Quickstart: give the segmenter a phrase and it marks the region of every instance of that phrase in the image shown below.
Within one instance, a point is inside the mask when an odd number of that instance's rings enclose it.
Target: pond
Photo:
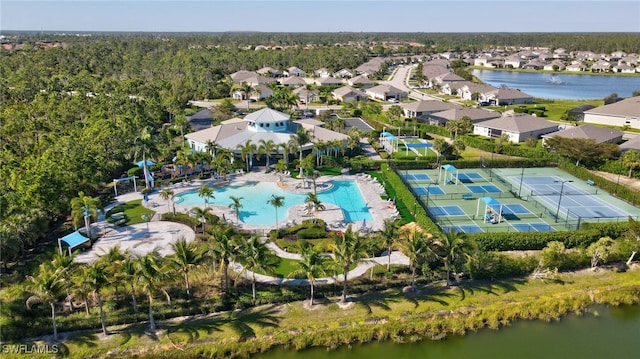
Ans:
[[[426,340],[409,344],[399,344],[389,341],[343,347],[330,352],[325,348],[317,348],[301,351],[277,349],[267,353],[253,356],[260,359],[288,359],[301,358],[308,359],[325,358],[329,356],[333,359],[374,358],[412,359],[435,358],[439,359],[468,358],[480,359],[511,358],[526,359],[543,358],[547,359],[560,358],[628,358],[637,357],[640,352],[640,306],[607,307],[603,306],[596,306],[583,316],[569,315],[557,322],[550,323],[539,321],[520,321],[500,330],[487,329],[461,336],[453,336],[441,341]]]
[[[538,73],[473,69],[470,73],[486,83],[498,88],[504,85],[510,88],[518,89],[536,98],[584,100],[591,99],[602,99],[616,92],[620,97],[631,97],[634,91],[640,91],[640,75],[634,76],[613,76],[557,73]]]

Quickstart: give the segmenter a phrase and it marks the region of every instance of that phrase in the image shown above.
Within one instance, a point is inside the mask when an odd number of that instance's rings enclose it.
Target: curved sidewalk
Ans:
[[[379,265],[387,265],[389,260],[389,256],[383,256],[363,259],[354,269],[348,272],[348,280],[356,278],[364,274],[373,267]],[[261,274],[255,273],[256,281],[261,283],[281,285],[309,285],[308,279],[294,279],[273,277]],[[393,251],[391,254],[391,264],[402,265],[409,265],[409,259],[401,251]],[[293,253],[289,253],[284,251],[271,242],[268,245],[279,257],[292,259],[296,260],[300,259],[300,255]],[[235,262],[230,264],[230,268],[239,273],[247,280],[252,280],[254,273],[250,271],[244,270],[241,264]],[[336,277],[326,277],[315,279],[315,285],[322,284],[342,283],[344,276],[341,274]]]

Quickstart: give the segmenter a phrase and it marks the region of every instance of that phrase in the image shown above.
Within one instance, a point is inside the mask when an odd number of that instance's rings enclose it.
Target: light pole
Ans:
[[[556,214],[555,217],[555,221],[557,224],[558,220],[559,213],[563,192],[563,188],[565,183],[569,183],[574,181],[572,180],[563,180],[557,181],[559,180],[553,182],[557,183],[561,183],[561,187]]]
[[[429,183],[427,186],[427,191],[426,208],[428,212],[429,203],[430,193],[430,187],[435,184],[438,184],[436,183]]]
[[[523,182],[524,172],[525,168],[523,166],[521,176],[519,189],[518,193],[518,197],[521,198],[521,191]]]

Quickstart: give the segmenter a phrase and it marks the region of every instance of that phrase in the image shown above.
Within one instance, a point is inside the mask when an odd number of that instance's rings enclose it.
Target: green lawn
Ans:
[[[107,212],[106,217],[109,222],[113,222],[113,219],[109,219],[111,215],[117,213],[123,213],[126,219],[125,225],[130,225],[145,222],[142,217],[143,214],[149,214],[150,219],[155,213],[155,211],[146,208],[141,205],[142,201],[143,200],[139,199],[120,204],[114,207]]]
[[[279,258],[280,260],[275,270],[271,275],[280,278],[288,278],[290,273],[300,268],[296,264],[300,261],[286,258]],[[327,271],[326,278],[334,274],[333,270],[326,269],[326,273]],[[357,266],[353,263],[350,267],[350,270],[352,270]],[[335,272],[337,274],[341,274],[344,272],[340,269]],[[294,278],[307,278],[303,275],[301,276],[297,276]],[[259,274],[265,274],[264,272]]]
[[[546,107],[545,115],[548,120],[561,120],[562,116],[569,110],[584,105],[601,106],[604,104],[603,100],[553,100],[539,99],[535,98],[533,104],[526,105],[526,108]],[[511,106],[509,108],[521,107],[521,105]]]

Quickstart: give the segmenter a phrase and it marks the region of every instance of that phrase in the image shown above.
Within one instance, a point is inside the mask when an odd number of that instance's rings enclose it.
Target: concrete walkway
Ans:
[[[373,267],[379,265],[387,266],[389,260],[389,256],[385,255],[383,256],[363,259],[354,269],[348,272],[347,280],[352,279],[362,276]],[[299,279],[281,278],[273,277],[261,274],[255,273],[256,282],[279,285],[309,285],[308,279]],[[274,243],[270,242],[266,244],[276,255],[282,258],[286,258],[300,261],[301,257],[299,254],[285,252]],[[396,251],[391,252],[391,264],[400,265],[409,265],[409,259],[402,252]],[[230,268],[236,272],[241,274],[246,280],[252,280],[254,273],[249,271],[244,270],[241,264],[237,263],[231,263]],[[341,274],[336,277],[325,277],[316,279],[315,285],[322,284],[343,283],[344,276]]]

